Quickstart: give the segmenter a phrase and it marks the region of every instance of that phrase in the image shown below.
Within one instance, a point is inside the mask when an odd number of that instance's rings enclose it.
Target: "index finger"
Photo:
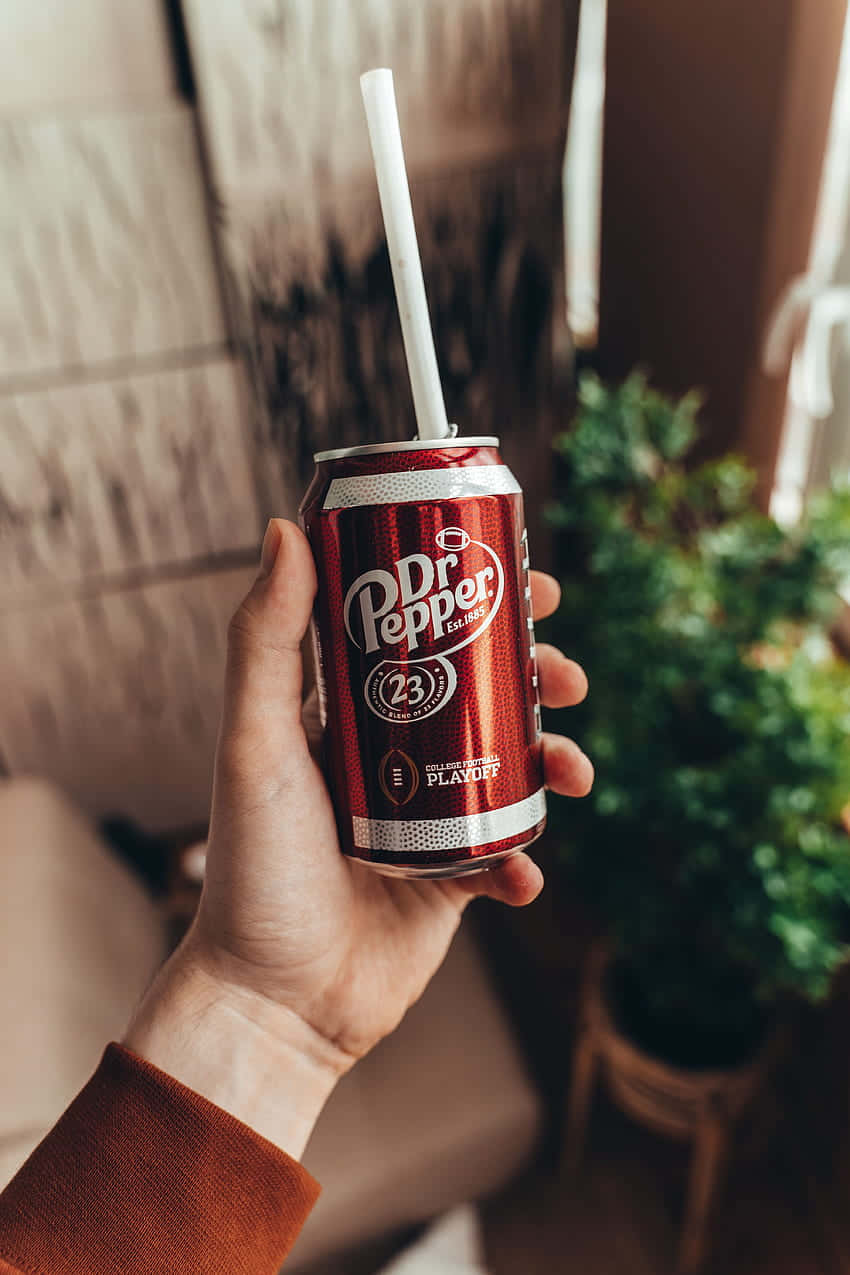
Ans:
[[[544,619],[555,612],[560,602],[561,594],[561,589],[557,580],[549,574],[532,570],[530,576],[532,611],[535,620]]]

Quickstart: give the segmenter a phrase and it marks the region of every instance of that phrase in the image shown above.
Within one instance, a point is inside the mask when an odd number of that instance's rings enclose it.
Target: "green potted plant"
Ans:
[[[594,986],[607,1033],[623,1047],[608,1058],[609,1079],[624,1104],[649,1122],[664,1125],[663,1107],[691,1092],[697,1105],[679,1123],[698,1122],[700,1084],[710,1071],[716,1089],[726,1074],[732,1087],[764,1046],[783,1003],[797,996],[814,1002],[827,996],[833,971],[850,953],[850,843],[840,815],[850,796],[850,669],[834,652],[828,634],[839,582],[850,578],[850,488],[836,489],[815,504],[801,527],[785,531],[752,506],[754,476],[738,458],[688,464],[698,434],[696,397],[671,402],[635,374],[615,390],[590,377],[582,379],[575,425],[557,440],[558,478],[550,510],[564,599],[546,634],[587,667],[591,689],[586,705],[570,712],[568,726],[597,764],[596,785],[586,802],[554,805],[550,816],[568,886],[587,900],[609,938],[609,953]],[[649,1072],[630,1087],[627,1074],[642,1058],[667,1097],[648,1110]]]

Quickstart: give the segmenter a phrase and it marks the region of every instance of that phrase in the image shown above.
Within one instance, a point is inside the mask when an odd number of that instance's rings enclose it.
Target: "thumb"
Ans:
[[[301,721],[302,660],[301,643],[308,625],[317,582],[311,550],[303,532],[292,522],[273,518],[268,524],[263,543],[260,570],[254,584],[229,623],[224,701],[217,764],[261,781],[279,777],[288,757],[306,747]]]

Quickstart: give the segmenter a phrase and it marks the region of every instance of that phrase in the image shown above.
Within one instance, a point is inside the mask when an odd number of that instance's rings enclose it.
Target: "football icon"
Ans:
[[[436,534],[436,542],[439,548],[448,551],[462,551],[470,544],[470,537],[467,532],[458,527],[446,527]]]
[[[385,796],[396,806],[402,806],[412,799],[419,787],[420,778],[418,769],[414,761],[403,751],[393,748],[384,755],[379,764],[378,775],[381,788]]]

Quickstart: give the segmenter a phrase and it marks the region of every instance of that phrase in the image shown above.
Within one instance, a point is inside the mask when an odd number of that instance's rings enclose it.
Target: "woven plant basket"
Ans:
[[[641,1124],[660,1134],[693,1143],[686,1207],[677,1266],[679,1272],[696,1272],[705,1257],[708,1216],[728,1159],[736,1121],[762,1087],[786,1037],[781,1025],[769,1033],[759,1052],[745,1064],[725,1069],[690,1069],[671,1065],[647,1054],[624,1035],[616,1023],[606,997],[606,975],[612,964],[611,950],[603,944],[593,948],[586,964],[577,1044],[575,1049],[565,1148],[567,1169],[574,1172],[579,1165],[593,1090],[601,1079],[617,1106]]]

